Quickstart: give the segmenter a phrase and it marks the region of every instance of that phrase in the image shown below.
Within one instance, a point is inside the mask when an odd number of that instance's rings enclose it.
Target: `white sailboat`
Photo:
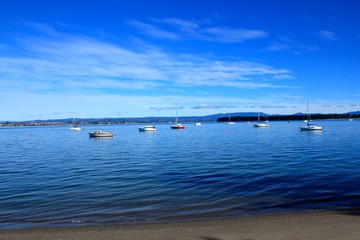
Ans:
[[[76,124],[75,115],[72,122],[72,126],[70,128],[71,131],[79,131],[82,129]]]
[[[255,128],[256,127],[269,127],[268,121],[266,122],[261,122],[260,119],[260,110],[258,113],[258,122],[253,124]]]
[[[309,100],[307,103],[307,119],[305,121],[307,124],[304,126],[300,126],[300,130],[303,131],[307,131],[322,130],[322,127],[320,125],[312,123],[309,122],[313,121],[311,119],[310,113],[309,115]]]
[[[231,121],[230,114],[229,112],[229,118],[227,123],[226,121],[226,124],[230,124],[231,125],[235,124],[235,122]]]

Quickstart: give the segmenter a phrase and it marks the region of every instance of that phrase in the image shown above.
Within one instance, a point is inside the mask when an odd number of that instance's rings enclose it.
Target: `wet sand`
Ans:
[[[113,240],[117,239],[126,240],[149,240],[153,239],[180,240],[265,240],[287,240],[298,239],[325,240],[334,239],[339,240],[360,239],[360,217],[359,212],[353,211],[335,212],[318,212],[309,212],[246,217],[233,219],[222,219],[198,221],[191,221],[172,223],[155,223],[131,225],[120,225],[85,227],[55,228],[22,229],[16,230],[0,230],[0,239],[13,240],[56,240],[83,240],[104,239]]]

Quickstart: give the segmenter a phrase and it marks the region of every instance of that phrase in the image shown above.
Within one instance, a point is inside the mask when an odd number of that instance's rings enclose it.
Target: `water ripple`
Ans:
[[[189,125],[182,131],[170,130],[169,125],[157,125],[157,132],[148,134],[137,132],[138,125],[97,126],[96,129],[111,130],[114,134],[114,138],[94,139],[88,137],[87,132],[95,130],[93,126],[84,126],[81,132],[72,132],[62,127],[47,127],[0,129],[0,165],[0,228],[12,228],[54,226],[78,226],[108,223],[127,223],[157,221],[169,221],[245,215],[269,212],[309,209],[330,209],[360,207],[360,192],[356,184],[360,179],[360,136],[359,131],[360,121],[347,122],[343,121],[323,121],[323,132],[300,132],[298,128],[301,122],[273,122],[268,129],[257,129],[246,123],[239,123],[232,126],[218,123],[204,124],[200,127]]]

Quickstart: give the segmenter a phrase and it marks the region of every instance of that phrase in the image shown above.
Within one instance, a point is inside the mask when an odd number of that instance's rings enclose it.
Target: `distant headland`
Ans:
[[[224,113],[202,116],[179,116],[182,123],[203,122],[219,122],[234,121],[238,122],[245,121],[256,121],[258,116],[258,112],[235,112],[233,113]],[[82,125],[112,124],[153,123],[168,123],[174,121],[174,117],[130,117],[128,118],[77,118],[77,124]],[[66,119],[33,120],[27,121],[0,121],[0,127],[29,126],[63,126],[70,125],[73,119],[71,117]],[[327,114],[315,113],[311,114],[311,119],[315,120],[334,119],[350,119],[348,118],[360,119],[360,111],[355,111],[351,112],[338,114]],[[291,115],[273,114],[268,114],[261,112],[260,114],[261,118],[265,118],[270,121],[286,121],[305,120],[307,115],[306,113],[296,113]]]

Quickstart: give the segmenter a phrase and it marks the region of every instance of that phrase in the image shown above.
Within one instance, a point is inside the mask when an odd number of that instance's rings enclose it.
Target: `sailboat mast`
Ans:
[[[310,121],[309,107],[309,101],[307,101],[307,120]]]

